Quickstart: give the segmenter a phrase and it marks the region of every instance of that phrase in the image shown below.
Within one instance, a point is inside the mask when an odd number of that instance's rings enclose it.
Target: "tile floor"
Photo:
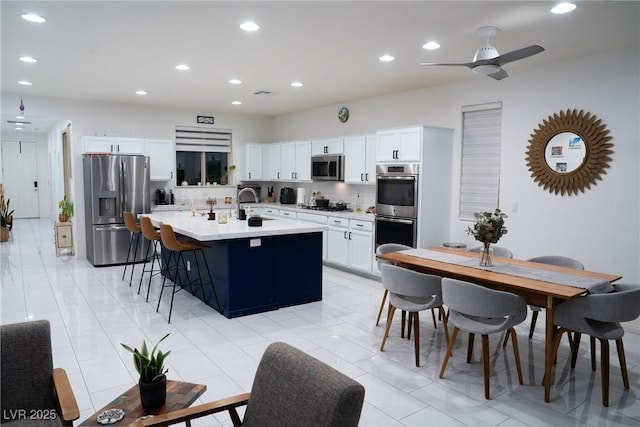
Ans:
[[[518,327],[525,385],[518,385],[512,350],[504,351],[500,345],[502,337],[491,337],[491,400],[484,400],[482,374],[477,344],[473,364],[465,364],[466,345],[455,352],[444,379],[439,379],[438,374],[444,351],[444,339],[440,323],[435,331],[430,316],[423,315],[421,330],[421,367],[414,366],[412,342],[400,339],[398,327],[394,327],[384,352],[379,351],[383,327],[373,325],[382,293],[381,283],[328,267],[324,267],[324,301],[230,320],[222,316],[185,292],[177,293],[171,324],[167,324],[168,303],[155,312],[159,284],[154,280],[149,304],[122,280],[123,266],[95,268],[87,261],[66,255],[55,257],[52,221],[17,219],[9,242],[0,244],[1,322],[7,323],[44,318],[51,322],[55,366],[66,368],[75,392],[83,420],[134,383],[136,376],[128,354],[120,346],[121,342],[137,345],[144,339],[153,341],[170,332],[163,348],[173,350],[168,360],[169,378],[206,384],[208,389],[201,400],[208,401],[250,390],[257,363],[267,345],[275,341],[285,341],[303,350],[361,382],[367,388],[361,426],[573,426],[640,425],[640,336],[627,334],[625,341],[631,388],[624,392],[616,355],[612,354],[610,407],[601,406],[600,372],[591,372],[587,344],[582,346],[578,366],[573,371],[568,368],[568,344],[563,343],[553,380],[552,401],[544,404],[541,383],[543,368],[543,329],[540,325],[532,341],[526,339],[529,319]],[[229,418],[222,415],[199,420],[193,425],[212,426],[230,426]]]

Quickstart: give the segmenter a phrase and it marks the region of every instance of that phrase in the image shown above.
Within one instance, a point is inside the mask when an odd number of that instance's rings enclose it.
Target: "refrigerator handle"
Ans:
[[[124,162],[120,161],[119,164],[119,197],[120,207],[118,213],[120,217],[124,217],[123,212],[125,208],[126,204],[125,196],[124,191],[124,180],[125,174],[124,167]]]

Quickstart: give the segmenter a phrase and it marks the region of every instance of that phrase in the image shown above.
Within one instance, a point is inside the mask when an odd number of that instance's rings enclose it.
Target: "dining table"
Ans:
[[[551,372],[553,364],[553,345],[555,332],[554,321],[554,309],[559,303],[587,294],[592,286],[591,292],[606,292],[611,283],[620,279],[620,275],[581,270],[529,261],[492,256],[493,267],[480,267],[479,262],[480,254],[453,248],[434,247],[401,251],[377,255],[378,259],[385,260],[399,266],[424,273],[467,281],[493,289],[514,293],[522,297],[530,304],[546,308],[545,335],[545,368],[543,380],[545,403],[550,401]]]

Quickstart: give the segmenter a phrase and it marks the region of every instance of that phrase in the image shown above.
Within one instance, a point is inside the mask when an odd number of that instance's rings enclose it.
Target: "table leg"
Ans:
[[[552,296],[548,296],[547,298],[546,311],[545,344],[545,371],[543,384],[544,386],[544,399],[547,404],[550,400],[551,370],[553,365],[553,355],[554,329],[554,302]]]

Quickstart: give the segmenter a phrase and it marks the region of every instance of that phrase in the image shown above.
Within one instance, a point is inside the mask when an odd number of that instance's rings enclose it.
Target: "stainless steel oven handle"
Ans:
[[[414,181],[418,178],[414,175],[409,176],[405,175],[377,175],[377,180],[403,180]]]
[[[413,220],[400,219],[392,218],[380,217],[376,217],[376,221],[383,221],[397,223],[406,224],[410,224],[408,225],[414,224],[415,221]]]

